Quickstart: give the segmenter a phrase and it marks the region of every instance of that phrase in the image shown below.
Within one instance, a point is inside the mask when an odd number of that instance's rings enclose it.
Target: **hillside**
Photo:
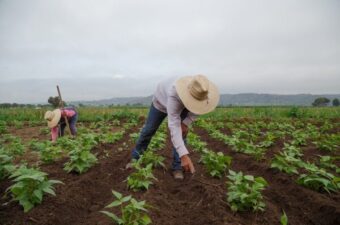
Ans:
[[[336,94],[330,95],[331,94],[321,95],[304,94],[288,95],[264,94],[244,93],[239,94],[222,94],[220,100],[220,106],[252,106],[283,105],[289,105],[310,106],[314,100],[319,97],[325,97],[331,100],[331,101],[335,98],[340,99],[340,94]],[[153,96],[148,96],[146,97],[133,97],[119,98],[115,98],[93,101],[81,101],[73,102],[70,104],[74,104],[95,105],[93,106],[102,105],[150,105]]]

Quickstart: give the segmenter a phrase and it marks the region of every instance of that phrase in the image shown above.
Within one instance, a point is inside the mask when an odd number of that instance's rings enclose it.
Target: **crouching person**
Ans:
[[[146,122],[141,132],[135,147],[132,151],[132,159],[138,160],[143,153],[147,148],[153,136],[165,118],[168,117],[168,125],[171,135],[171,139],[173,146],[173,159],[172,168],[174,178],[180,180],[184,178],[183,170],[187,172],[195,173],[195,168],[189,156],[189,153],[185,145],[185,139],[188,132],[188,127],[195,119],[197,115],[201,115],[210,112],[215,109],[219,101],[219,93],[217,87],[204,76],[202,75],[197,75],[195,76],[187,76],[179,78],[172,78],[159,83],[155,92],[153,98]],[[128,163],[126,168],[131,168],[132,163]]]
[[[65,127],[67,126],[65,119],[65,117],[68,121],[70,127],[71,133],[75,137],[77,133],[76,124],[78,118],[78,114],[76,110],[73,108],[63,108],[61,109],[56,109],[52,111],[47,111],[45,114],[44,118],[47,122],[49,128],[51,128],[51,138],[52,142],[56,141],[58,137],[63,136],[64,136]]]

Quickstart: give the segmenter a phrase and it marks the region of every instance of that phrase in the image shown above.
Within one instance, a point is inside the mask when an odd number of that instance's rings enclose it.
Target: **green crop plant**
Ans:
[[[59,137],[56,142],[59,147],[64,150],[69,151],[67,152],[71,151],[79,146],[79,141],[75,140],[76,139],[71,139],[68,137]]]
[[[315,164],[311,163],[303,163],[301,166],[306,170],[308,171],[308,174],[301,174],[297,181],[297,183],[313,190],[317,191],[321,191],[323,190],[329,192],[327,193],[339,191],[340,187],[340,177],[337,177],[321,168],[317,167]]]
[[[202,153],[207,147],[206,148],[207,144],[205,142],[201,141],[199,137],[193,133],[191,132],[189,132],[187,137],[187,141],[188,145],[190,145],[194,150],[199,152]]]
[[[308,134],[303,131],[299,130],[296,130],[291,134],[292,138],[291,145],[296,146],[303,146],[307,145],[307,139],[309,136]]]
[[[265,135],[265,137],[263,141],[258,144],[258,146],[263,148],[267,148],[273,145],[275,141],[277,138],[277,137],[274,132],[267,132]]]
[[[8,136],[9,139],[4,139],[2,143],[3,146],[5,150],[9,155],[14,156],[19,155],[23,155],[25,151],[25,147],[22,143],[20,137]]]
[[[284,210],[283,213],[281,217],[280,216],[280,221],[281,225],[288,225],[288,218]]]
[[[148,147],[148,149],[155,151],[160,149],[164,148],[166,140],[166,134],[160,131],[158,132],[157,132],[155,136],[152,139]]]
[[[12,122],[12,123],[16,129],[20,129],[23,128],[23,124],[24,126],[23,122],[15,120]]]
[[[292,156],[290,157],[298,158],[302,156],[304,154],[301,151],[301,149],[299,147],[285,143],[284,142],[284,146],[283,151],[287,153],[287,155]]]
[[[4,134],[8,132],[7,125],[6,121],[0,121],[0,134]]]
[[[334,134],[328,135],[330,134],[328,134],[321,136],[321,138],[317,141],[313,142],[318,148],[318,149],[331,152],[338,150],[339,150],[340,144],[340,135]]]
[[[125,131],[118,131],[120,132],[110,133],[106,134],[103,141],[104,143],[108,143],[112,144],[122,139],[125,133]]]
[[[50,134],[51,131],[50,130],[48,127],[42,127],[44,128],[40,128],[39,133],[42,135],[46,135]]]
[[[271,168],[275,168],[279,170],[288,174],[298,174],[297,167],[301,161],[301,160],[296,158],[286,153],[288,152],[280,152],[279,155],[275,155],[274,158],[271,163]]]
[[[331,156],[320,156],[320,160],[319,163],[320,167],[324,168],[325,169],[331,169],[335,171],[337,172],[335,173],[340,173],[340,168],[334,164],[334,161],[340,160],[340,156],[335,157]]]
[[[212,151],[208,150],[205,150],[202,155],[200,162],[202,162],[205,166],[211,176],[221,178],[222,176],[230,166],[232,159],[230,156],[225,155],[221,152],[216,153]]]
[[[297,168],[298,169],[303,164],[302,160],[300,158],[302,155],[300,148],[299,148],[295,146],[284,143],[284,147],[283,149],[284,151],[279,153],[279,154],[274,156],[274,158],[271,163],[271,168],[275,168],[279,170],[288,174],[298,174]]]
[[[320,132],[324,134],[328,132],[329,130],[333,129],[334,126],[327,120],[325,120],[324,123],[320,128]]]
[[[88,134],[83,134],[79,135],[79,143],[81,144],[82,148],[84,148],[88,150],[91,150],[94,146],[98,144],[98,141],[95,139],[97,139],[97,135],[92,133],[86,133]]]
[[[237,173],[229,169],[229,175],[227,176],[229,180],[227,183],[228,190],[227,195],[228,196],[227,200],[230,206],[233,211],[245,211],[250,210],[257,211],[259,210],[264,212],[265,204],[263,201],[263,197],[261,193],[265,188],[268,184],[264,178],[260,177],[255,177],[251,175],[245,175],[241,172]]]
[[[94,165],[97,161],[97,159],[95,155],[90,152],[90,150],[82,148],[76,148],[69,152],[69,157],[70,157],[69,161],[64,164],[64,170],[68,172],[69,173],[72,171],[76,172],[80,174],[84,173],[85,172]]]
[[[45,163],[51,163],[55,161],[60,158],[61,158],[63,152],[59,146],[55,145],[46,145],[44,148],[40,149],[40,159]]]
[[[47,174],[37,169],[31,168],[27,168],[26,166],[22,166],[15,170],[9,178],[13,179],[14,184],[9,187],[6,192],[11,194],[14,200],[18,201],[20,205],[22,205],[25,213],[32,209],[36,204],[40,204],[43,199],[43,195],[46,193],[53,195],[55,195],[54,189],[53,185],[58,184],[62,184],[62,182],[57,180],[48,180]]]
[[[51,143],[52,142],[48,141],[41,142],[37,140],[31,140],[28,145],[29,147],[32,151],[36,151],[38,152],[43,151],[44,147],[45,149],[46,147],[51,145]]]
[[[139,119],[139,118],[138,114],[130,111],[126,109],[122,109],[124,110],[120,110],[113,113],[110,119],[111,120],[117,120],[121,121],[122,120],[126,120],[130,122],[138,121]]]
[[[312,172],[314,173],[304,174],[300,175],[300,176],[297,181],[297,183],[313,190],[319,191],[324,190],[328,192],[329,193],[338,191],[340,188],[340,177],[336,177],[333,175],[329,173],[325,172]]]
[[[127,183],[128,187],[134,191],[143,190],[147,190],[152,183],[153,183],[152,180],[157,180],[152,173],[152,164],[148,164],[145,168],[141,167],[138,163],[133,163],[134,167],[136,170],[136,171],[129,175],[127,179]]]
[[[161,156],[158,155],[152,151],[148,150],[150,151],[145,151],[138,161],[137,162],[145,166],[151,164],[153,168],[160,167],[166,168],[163,162],[165,158]]]
[[[139,137],[139,133],[132,133],[129,135],[133,142],[136,143]]]
[[[28,126],[30,127],[34,127],[42,125],[42,122],[45,122],[40,120],[36,121],[30,121],[32,120],[28,121]]]
[[[6,154],[5,150],[2,148],[0,148],[0,181],[7,177],[8,176],[14,171],[15,167],[12,162],[13,157]]]
[[[108,208],[119,207],[120,209],[120,215],[117,215],[112,213],[108,211],[100,211],[104,214],[111,218],[114,223],[121,225],[147,225],[151,223],[151,219],[150,218],[147,214],[147,208],[148,206],[145,201],[138,201],[135,199],[130,195],[124,197],[121,193],[114,191],[112,191],[112,193],[116,199],[116,200],[111,203],[104,208]]]

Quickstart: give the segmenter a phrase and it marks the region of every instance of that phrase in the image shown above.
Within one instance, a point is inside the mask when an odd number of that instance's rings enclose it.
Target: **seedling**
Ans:
[[[288,225],[288,218],[285,212],[286,211],[283,211],[283,215],[281,216],[280,221],[281,225]]]
[[[160,167],[166,168],[163,162],[165,158],[161,156],[160,156],[153,152],[154,151],[148,150],[150,151],[145,151],[141,157],[138,161],[141,165],[146,165],[151,164],[153,168]]]
[[[145,168],[143,168],[137,163],[135,163],[134,166],[136,170],[135,172],[128,176],[127,181],[127,183],[128,187],[134,191],[143,190],[147,190],[152,183],[153,183],[152,180],[157,180],[152,173],[152,164],[148,164]]]
[[[151,223],[151,221],[150,217],[146,214],[148,205],[147,205],[145,201],[138,201],[135,199],[130,195],[124,197],[121,193],[113,191],[112,192],[116,199],[115,201],[105,207],[106,208],[120,207],[120,215],[117,215],[107,211],[100,211],[104,214],[108,216],[111,220],[117,224],[122,225],[146,225]]]

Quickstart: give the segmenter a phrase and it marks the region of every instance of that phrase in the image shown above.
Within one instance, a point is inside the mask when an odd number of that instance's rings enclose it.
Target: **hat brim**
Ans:
[[[203,100],[199,100],[193,97],[190,93],[189,85],[193,78],[193,76],[186,76],[176,80],[175,85],[176,90],[179,96],[179,97],[186,108],[191,112],[195,114],[200,115],[208,113],[214,110],[218,104],[219,102],[220,97],[218,89],[215,84],[209,81],[209,86],[208,99]]]
[[[56,127],[60,120],[61,116],[61,110],[59,109],[55,109],[54,111],[53,109],[54,116],[52,120],[51,121],[47,121],[48,125],[49,129],[50,128]]]

